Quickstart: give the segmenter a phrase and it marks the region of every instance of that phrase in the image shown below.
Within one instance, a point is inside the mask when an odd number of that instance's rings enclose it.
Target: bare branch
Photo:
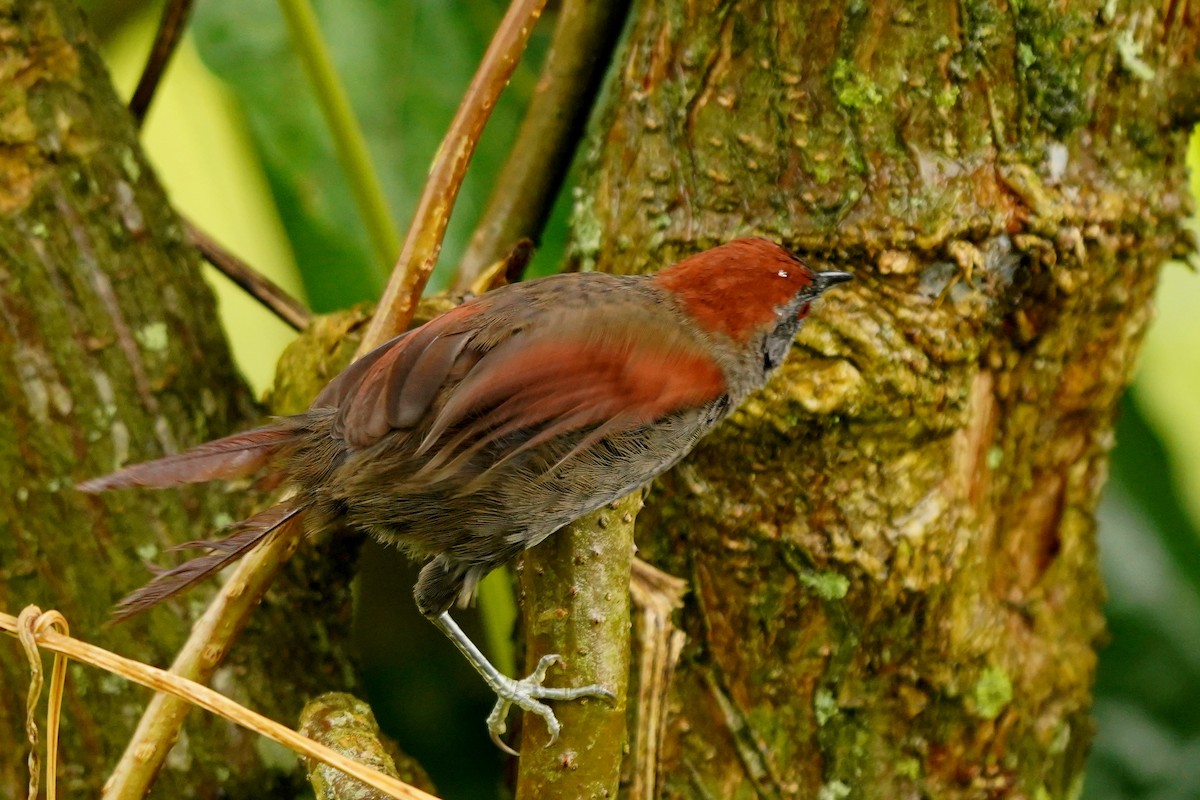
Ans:
[[[297,331],[303,330],[311,320],[311,312],[298,300],[268,278],[255,270],[190,222],[185,222],[187,240],[199,250],[206,260],[282,320]]]
[[[514,0],[503,18],[442,142],[421,196],[402,251],[359,351],[362,355],[407,328],[438,257],[450,215],[468,165],[484,126],[523,52],[546,0]]]
[[[635,516],[642,503],[641,491],[637,491],[575,522],[524,554],[520,578],[528,667],[535,665],[542,656],[553,653],[561,654],[561,669],[552,670],[549,676],[567,686],[598,684],[614,692],[615,701],[590,699],[560,704],[554,709],[563,727],[558,740],[548,747],[548,731],[541,721],[528,716],[522,731],[516,800],[557,797],[616,797],[625,742],[626,708],[630,658],[629,591]]]
[[[461,291],[474,283],[480,272],[502,257],[515,241],[526,237],[537,243],[569,167],[580,135],[629,6],[627,1],[565,0],[560,10],[553,40],[530,106],[460,265],[454,286]]]
[[[194,0],[170,0],[164,8],[152,47],[138,84],[129,103],[129,110],[138,127],[142,126],[162,76],[185,31]]]

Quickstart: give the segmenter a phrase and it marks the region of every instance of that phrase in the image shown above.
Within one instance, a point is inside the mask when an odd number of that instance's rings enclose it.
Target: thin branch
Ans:
[[[137,86],[129,103],[129,110],[139,128],[143,123],[162,76],[185,31],[194,0],[170,0],[164,8],[151,50]]]
[[[279,5],[287,23],[298,54],[310,79],[319,106],[333,138],[336,151],[371,242],[376,262],[380,268],[392,261],[400,247],[399,234],[372,161],[366,141],[321,34],[316,16],[308,0],[279,0]]]
[[[189,221],[185,221],[185,230],[188,241],[199,250],[206,260],[282,320],[297,331],[303,331],[311,320],[311,312],[300,302],[279,286],[220,245],[213,238]]]
[[[35,630],[36,643],[48,650],[97,667],[160,693],[167,693],[186,703],[195,705],[274,741],[306,757],[317,760],[402,800],[439,800],[434,796],[361,764],[244,707],[207,687],[173,673],[124,657],[40,625]],[[0,612],[0,630],[16,635],[20,628],[18,618]],[[144,796],[144,792],[120,794],[113,792],[111,782],[105,786],[104,797],[136,798]]]
[[[784,792],[762,736],[757,733],[743,709],[736,704],[716,674],[717,666],[704,671],[703,679],[719,711],[745,772],[757,790],[758,796],[767,800],[774,800],[783,796]]]
[[[608,64],[628,8],[628,1],[564,0],[548,55],[530,105],[458,270],[455,285],[460,292],[473,284],[481,272],[500,258],[518,239],[527,238],[538,241],[571,163],[581,133]]]
[[[405,329],[414,313],[425,285],[436,263],[450,215],[468,165],[484,126],[523,52],[546,0],[513,0],[497,30],[442,142],[421,196],[402,251],[359,352],[363,354]]]

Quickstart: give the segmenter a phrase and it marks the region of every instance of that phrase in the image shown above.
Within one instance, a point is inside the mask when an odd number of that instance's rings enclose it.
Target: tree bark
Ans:
[[[1184,170],[1186,132],[1172,103],[1194,77],[1200,15],[1177,3],[786,3],[670,0],[637,4],[596,125],[576,209],[576,258],[582,267],[623,272],[646,271],[738,235],[764,234],[857,277],[815,310],[781,374],[657,486],[638,522],[640,554],[691,583],[681,623],[689,639],[671,691],[656,794],[662,797],[1077,797],[1092,731],[1089,712],[1104,593],[1096,566],[1094,509],[1106,475],[1115,403],[1130,376],[1161,262],[1193,247],[1179,226],[1189,210]]]
[[[0,353],[4,409],[0,416],[0,465],[8,491],[0,494],[0,607],[15,613],[28,603],[63,611],[75,635],[151,664],[168,665],[209,593],[200,589],[119,627],[102,628],[114,601],[150,577],[142,564],[180,541],[204,538],[248,510],[244,491],[215,486],[165,492],[125,491],[94,498],[74,491],[76,481],[242,428],[259,416],[219,331],[213,298],[200,279],[199,262],[141,152],[130,117],[116,96],[75,4],[64,0],[0,1],[0,68],[3,72],[3,110],[0,117]],[[350,569],[353,547],[337,558],[319,550],[300,559],[293,572],[308,571],[309,579],[279,586],[214,681],[222,692],[292,725],[307,695],[354,685],[343,646],[348,595],[325,592],[322,574]],[[305,779],[296,759],[211,716],[193,715],[152,795],[163,797],[265,797],[274,785],[292,796]],[[73,664],[68,677],[60,781],[68,796],[96,797],[148,698],[145,691],[91,668]],[[22,725],[28,670],[14,644],[10,657],[0,657],[0,797],[24,796],[26,748]]]

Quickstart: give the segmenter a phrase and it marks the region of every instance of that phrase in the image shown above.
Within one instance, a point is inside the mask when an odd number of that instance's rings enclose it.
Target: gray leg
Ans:
[[[549,667],[561,659],[553,654],[542,657],[533,673],[524,679],[517,680],[503,675],[493,666],[445,611],[430,620],[455,644],[499,698],[488,718],[487,725],[492,741],[501,749],[514,756],[520,755],[499,738],[506,730],[506,716],[513,705],[542,717],[550,733],[549,747],[557,738],[562,728],[550,707],[539,700],[572,700],[584,697],[598,697],[614,700],[613,693],[601,686],[593,685],[575,688],[552,688],[541,685]]]

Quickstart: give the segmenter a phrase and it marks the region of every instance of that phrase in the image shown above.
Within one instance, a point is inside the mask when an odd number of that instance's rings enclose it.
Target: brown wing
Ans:
[[[457,451],[459,443],[474,442],[473,450],[519,430],[537,431],[521,445],[521,450],[582,429],[597,428],[608,434],[646,424],[678,410],[705,404],[725,392],[724,376],[718,366],[689,336],[664,326],[648,314],[608,314],[599,312],[556,320],[560,324],[510,338],[481,357],[434,416],[418,451],[428,451],[452,434],[450,450]]]
[[[474,331],[462,323],[489,307],[482,298],[457,307],[421,327],[388,341],[357,361],[328,384],[313,402],[312,408],[335,408],[339,411],[332,432],[354,447],[367,447],[393,429],[411,429],[420,422],[453,369]]]
[[[578,308],[522,307],[517,325],[509,303],[489,307],[486,296],[384,345],[364,358],[332,382],[313,405],[340,409],[334,432],[355,447],[368,446],[392,429],[414,429],[422,435],[417,454],[437,451],[427,468],[436,468],[518,431],[529,431],[515,453],[557,436],[591,428],[604,435],[644,424],[681,409],[703,405],[726,392],[724,374],[695,337],[653,307],[609,300]]]

